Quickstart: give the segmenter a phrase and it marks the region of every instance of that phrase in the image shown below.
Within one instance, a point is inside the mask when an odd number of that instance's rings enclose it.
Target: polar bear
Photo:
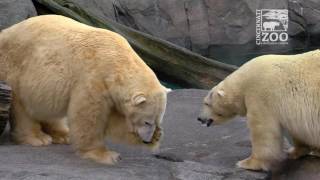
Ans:
[[[69,143],[69,138],[76,150],[82,157],[91,159],[101,163],[110,164],[116,163],[120,157],[118,153],[106,149],[104,141],[105,137],[133,144],[145,145],[151,148],[157,148],[162,132],[160,125],[165,111],[167,89],[162,86],[154,73],[133,50],[125,39],[117,34],[107,30],[91,27],[62,16],[52,15],[46,15],[31,18],[2,31],[0,35],[0,79],[7,81],[13,90],[13,113],[14,117],[11,122],[11,133],[15,141],[21,144],[29,144],[35,146],[41,146],[53,143]]]
[[[284,129],[289,133],[293,140],[293,147],[289,152],[289,157],[294,158],[298,158],[320,148],[320,65],[320,51],[316,50],[307,53],[295,55],[266,55],[258,57],[248,62],[234,72],[212,89],[204,99],[204,103],[200,114],[198,120],[210,126],[212,124],[220,124],[238,115],[247,117],[247,123],[251,134],[252,152],[250,157],[237,163],[238,167],[254,170],[271,170],[270,167],[276,167],[286,156],[283,150],[283,135],[282,130]]]

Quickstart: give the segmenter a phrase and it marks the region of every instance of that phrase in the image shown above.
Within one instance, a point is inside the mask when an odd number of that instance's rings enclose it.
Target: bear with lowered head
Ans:
[[[292,55],[266,55],[258,57],[246,63],[213,88],[204,99],[202,109],[200,114],[198,120],[205,124],[210,125],[220,124],[229,120],[238,115],[246,117],[251,136],[252,152],[250,157],[237,163],[238,167],[253,170],[271,170],[271,168],[276,167],[286,158],[286,154],[283,149],[283,128],[287,131],[292,139],[293,146],[289,151],[289,158],[295,159],[310,153],[319,154],[316,150],[320,148],[320,73],[320,50],[315,50],[307,53]]]
[[[166,103],[167,89],[162,86],[154,73],[141,59],[130,46],[128,42],[120,35],[107,30],[91,27],[62,16],[54,15],[46,15],[31,18],[2,31],[0,35],[0,80],[4,80],[12,87],[13,93],[12,111],[14,116],[11,122],[11,134],[15,141],[21,144],[27,144],[35,146],[42,146],[54,143],[67,143],[71,142],[81,157],[91,159],[100,163],[113,164],[119,160],[119,154],[108,149],[105,145],[105,138],[109,138],[123,142],[155,148],[159,145],[162,133],[161,122],[165,111]]]

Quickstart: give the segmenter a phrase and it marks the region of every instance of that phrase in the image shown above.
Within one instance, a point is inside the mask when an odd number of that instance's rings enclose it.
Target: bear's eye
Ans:
[[[150,126],[152,126],[152,124],[148,122],[145,122],[145,125]]]
[[[218,113],[217,116],[222,117],[223,115]]]
[[[205,105],[210,107],[210,104],[206,102],[204,103]]]

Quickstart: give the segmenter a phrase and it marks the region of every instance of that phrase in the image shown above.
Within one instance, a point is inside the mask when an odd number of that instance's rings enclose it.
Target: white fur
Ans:
[[[207,95],[205,102],[211,104],[210,107],[204,106],[202,113],[202,118],[206,119],[211,118],[217,123],[225,121],[234,115],[246,116],[248,120],[248,126],[250,130],[252,145],[252,154],[249,158],[238,163],[238,166],[246,169],[261,170],[259,169],[267,170],[272,167],[274,162],[281,161],[284,156],[282,139],[283,139],[282,128],[286,129],[292,137],[294,141],[294,149],[289,155],[293,157],[298,157],[310,152],[312,150],[320,148],[320,51],[316,50],[307,53],[295,55],[267,55],[258,57],[245,64],[219,84],[212,90],[213,95]],[[222,115],[224,116],[217,116],[217,112]]]
[[[165,110],[166,98],[166,93],[153,71],[141,59],[122,36],[108,30],[91,27],[62,16],[52,15],[47,15],[31,18],[2,31],[0,35],[0,80],[6,80],[13,90],[13,110],[14,117],[11,124],[12,135],[18,143],[29,144],[36,146],[47,145],[51,143],[68,143],[69,131],[65,122],[67,118],[70,129],[71,141],[75,148],[82,156],[103,163],[114,164],[120,155],[105,148],[104,141],[105,136],[125,142],[135,144],[144,145],[139,134],[150,140],[148,147],[158,147],[162,132],[160,125]],[[137,132],[146,121],[154,125],[146,128],[147,135]]]

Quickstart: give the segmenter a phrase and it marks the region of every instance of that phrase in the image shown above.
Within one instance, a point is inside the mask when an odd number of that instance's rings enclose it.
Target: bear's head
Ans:
[[[205,98],[204,97],[203,106],[199,116],[197,120],[201,122],[202,124],[206,124],[208,127],[213,124],[219,124],[224,122],[233,118],[237,115],[236,109],[233,102],[232,101],[232,95],[225,91],[222,84],[219,84],[211,90]]]
[[[129,104],[127,104],[127,111],[126,115],[128,124],[131,130],[135,132],[141,139],[145,143],[151,143],[154,133],[157,127],[160,127],[165,110],[166,104],[166,92],[159,92],[149,95],[139,92],[133,95]]]
[[[111,135],[114,139],[127,142],[127,143],[132,144],[140,145],[142,144],[148,147],[156,149],[158,147],[163,133],[162,132],[161,123],[165,112],[167,99],[167,94],[170,90],[165,88],[161,88],[161,90],[152,92],[142,91],[138,91],[131,94],[123,105],[121,113],[112,113],[111,118],[113,122],[109,129],[107,133]]]

